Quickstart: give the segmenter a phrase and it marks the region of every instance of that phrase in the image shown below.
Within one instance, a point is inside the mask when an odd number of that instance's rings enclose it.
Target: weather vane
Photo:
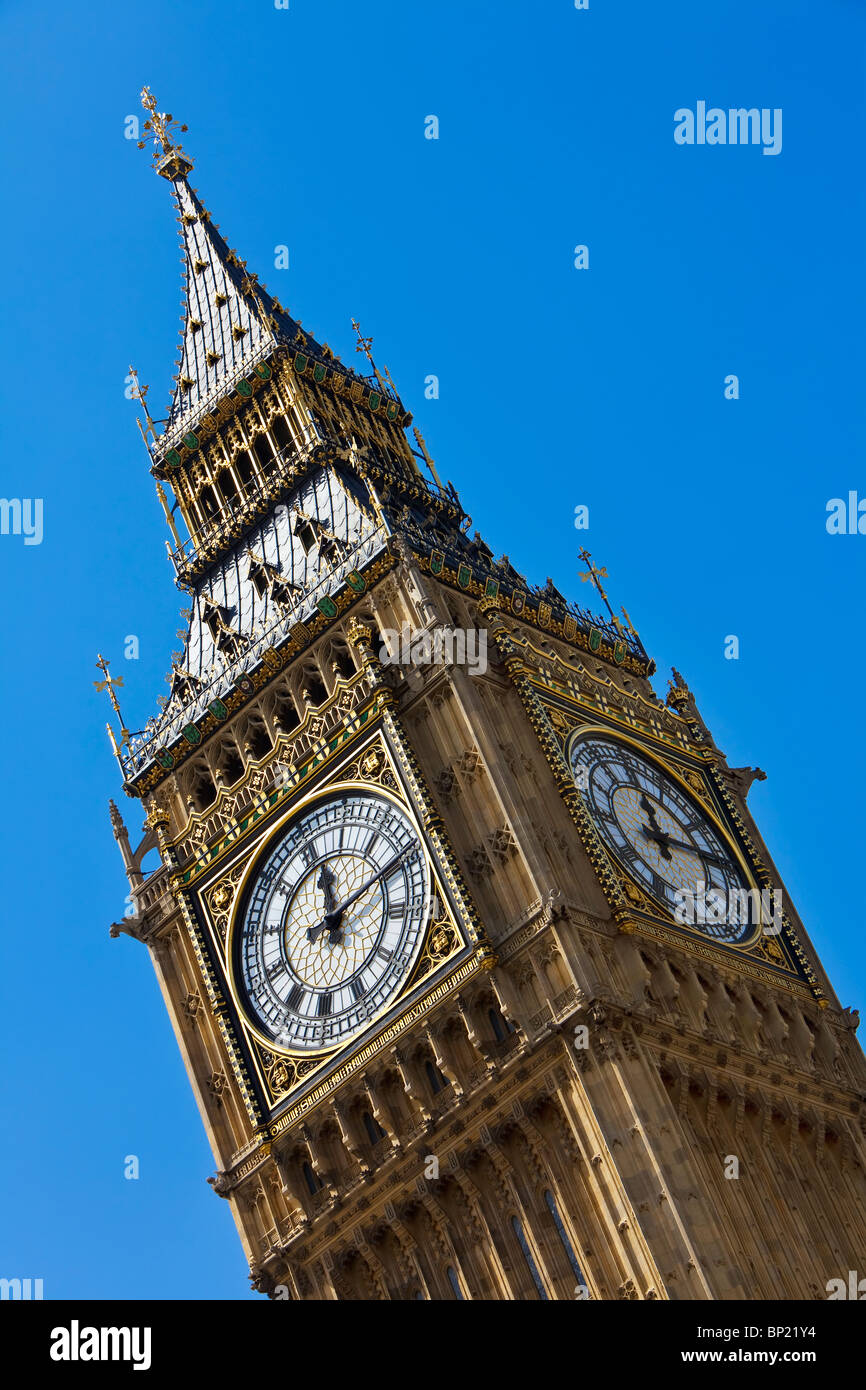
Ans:
[[[192,161],[184,152],[176,137],[177,133],[187,133],[187,124],[178,124],[170,113],[159,113],[156,100],[149,88],[145,86],[141,93],[141,105],[150,113],[142,128],[149,134],[137,142],[139,149],[144,149],[149,141],[153,142],[153,164],[158,173],[172,181],[189,173],[193,167]]]

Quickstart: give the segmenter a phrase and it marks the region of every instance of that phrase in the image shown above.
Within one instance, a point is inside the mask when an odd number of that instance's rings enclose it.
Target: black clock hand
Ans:
[[[644,792],[642,793],[640,803],[642,808],[648,816],[652,829],[643,828],[643,833],[653,840],[664,834],[658,821],[655,809]],[[661,853],[665,860],[670,861],[672,857],[667,846],[660,841]]]
[[[333,910],[336,905],[336,900],[334,892],[335,876],[327,864],[323,864],[317,882],[317,886],[322,890],[324,898],[324,907],[326,912]]]
[[[702,862],[712,863],[722,868],[728,868],[727,863],[718,857],[703,851],[698,847],[673,838],[661,832],[656,833],[644,827],[644,835],[651,840],[656,842],[663,848],[676,848],[685,850],[700,858]]]
[[[343,902],[327,911],[320,922],[307,930],[307,938],[312,942],[316,940],[323,930],[328,930],[330,944],[337,944],[343,916],[348,908],[368,891],[370,887],[396,867],[408,851],[408,849],[403,851],[369,878]]]

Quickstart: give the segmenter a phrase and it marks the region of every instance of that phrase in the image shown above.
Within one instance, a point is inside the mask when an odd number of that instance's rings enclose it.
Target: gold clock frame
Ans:
[[[219,869],[182,889],[179,894],[202,974],[252,1121],[275,1135],[308,1111],[315,1098],[332,1093],[388,1045],[394,1044],[417,1019],[427,1014],[472,976],[491,967],[496,959],[412,750],[387,700],[377,706],[376,698],[370,705],[379,717],[323,760],[314,779],[249,840],[239,855],[220,857]],[[229,927],[233,932],[250,874],[281,827],[311,801],[328,796],[341,784],[372,793],[385,793],[407,814],[418,833],[431,877],[431,890],[442,910],[428,918],[420,951],[399,992],[355,1034],[319,1052],[296,1052],[278,1045],[255,1028],[238,998],[230,953]],[[280,760],[277,750],[261,763],[262,768]],[[226,900],[217,907],[218,894]]]
[[[238,883],[228,923],[225,945],[225,972],[233,1005],[249,1033],[269,1051],[296,1062],[333,1055],[338,1052],[351,1049],[386,1014],[392,1011],[409,988],[433,926],[433,911],[429,911],[421,931],[418,947],[405,983],[375,1014],[370,1015],[359,1029],[324,1047],[296,1050],[282,1046],[256,1026],[244,1004],[235,969],[236,937],[242,928],[247,889],[270,849],[284,832],[287,825],[317,803],[346,792],[360,792],[370,797],[379,797],[389,801],[407,815],[415,831],[424,856],[426,868],[426,890],[429,897],[443,898],[442,892],[436,893],[437,877],[425,834],[410,803],[379,783],[353,779],[333,782],[326,780],[303,797],[273,823],[250,858]]]
[[[575,726],[564,739],[563,749],[565,759],[571,772],[571,751],[575,743],[589,735],[597,734],[615,743],[619,742],[632,748],[642,760],[658,767],[674,782],[686,797],[705,817],[733,855],[752,891],[757,893],[759,920],[751,935],[736,941],[727,941],[712,937],[687,923],[678,921],[666,904],[636,879],[604,836],[596,829],[618,871],[650,897],[654,906],[680,930],[703,942],[709,942],[717,947],[746,951],[754,947],[764,933],[763,899],[761,888],[745,855],[717,814],[711,802],[700,797],[672,763],[658,756],[643,743],[607,725],[594,722]],[[587,803],[586,810],[595,824],[595,818],[590,807]],[[575,780],[575,790],[581,794]]]

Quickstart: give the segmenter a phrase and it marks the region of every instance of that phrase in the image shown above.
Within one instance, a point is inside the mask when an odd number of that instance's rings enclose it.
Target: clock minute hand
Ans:
[[[341,917],[347,908],[365,893],[373,884],[393,870],[400,862],[407,851],[403,851],[374,874],[338,906],[325,915],[327,919]]]

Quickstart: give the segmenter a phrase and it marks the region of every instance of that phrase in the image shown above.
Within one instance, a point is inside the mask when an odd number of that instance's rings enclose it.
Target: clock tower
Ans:
[[[187,627],[159,712],[139,732],[111,732],[126,794],[143,807],[143,837],[135,848],[114,804],[111,818],[130,884],[131,915],[111,928],[147,945],[213,1151],[213,1191],[230,1203],[257,1290],[284,1299],[822,1299],[866,1252],[866,1066],[854,1036],[858,1017],[840,1006],[745,803],[755,770],[729,767],[677,672],[663,701],[650,685],[654,667],[628,617],[613,614],[590,556],[583,557],[606,614],[600,617],[527,579],[473,533],[453,485],[442,483],[400,396],[358,332],[365,372],[346,365],[285,310],[225,242],[194,188],[175,124],[144,91],[156,171],[172,186],[186,268],[182,348],[167,421],[143,425]],[[162,863],[145,875],[142,860],[155,848]]]

